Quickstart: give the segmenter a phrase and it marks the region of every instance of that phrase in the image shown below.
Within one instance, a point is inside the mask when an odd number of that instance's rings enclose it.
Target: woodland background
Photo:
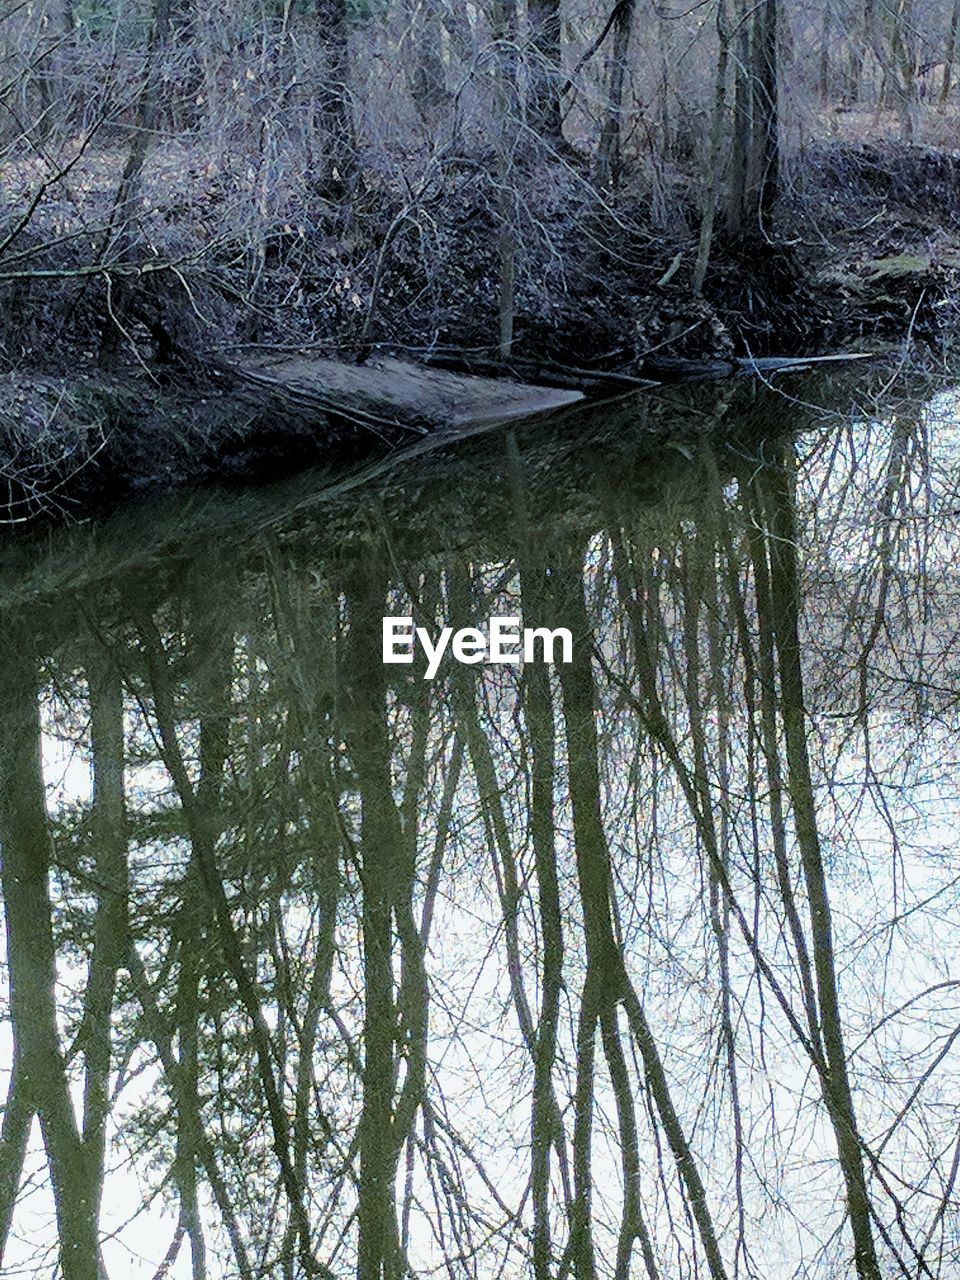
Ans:
[[[697,3],[527,1],[364,0],[207,5],[157,0],[151,5],[50,1],[6,4],[0,19],[0,169],[5,219],[0,241],[5,361],[114,364],[251,342],[310,344],[361,355],[375,343],[432,351],[442,347],[629,364],[651,349],[680,355],[806,346],[852,309],[864,324],[865,262],[908,253],[955,267],[957,90],[954,73],[960,8],[953,0],[703,0]],[[894,309],[901,330],[909,319],[913,297]]]

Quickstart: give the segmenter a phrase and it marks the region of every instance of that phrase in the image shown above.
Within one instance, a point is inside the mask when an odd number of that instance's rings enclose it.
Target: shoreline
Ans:
[[[575,388],[593,400],[649,385],[732,375],[748,360],[888,349],[906,343],[948,359],[960,330],[960,154],[920,146],[835,144],[820,151],[778,212],[778,236],[717,240],[700,297],[691,294],[694,241],[655,235],[638,203],[617,215],[634,233],[615,272],[611,252],[572,245],[567,284],[579,273],[582,292],[562,294],[545,273],[537,295],[521,279],[508,359],[492,339],[497,319],[476,254],[493,254],[493,231],[480,222],[461,230],[459,273],[433,282],[446,303],[417,319],[401,286],[406,267],[401,244],[367,233],[369,245],[348,270],[349,297],[334,291],[332,307],[302,301],[261,315],[260,333],[244,340],[247,306],[225,307],[227,269],[201,254],[192,272],[117,268],[130,320],[117,350],[96,349],[98,280],[71,280],[77,262],[60,261],[60,277],[6,281],[8,328],[15,317],[32,342],[0,363],[5,393],[0,419],[1,523],[16,527],[42,520],[82,517],[133,493],[218,482],[259,484],[326,460],[386,454],[405,433],[351,431],[337,418],[240,385],[236,372],[242,353],[320,355],[358,364],[389,353],[458,373],[511,376],[535,386]],[[262,289],[279,288],[293,267],[279,248]],[[457,191],[436,212],[455,224]],[[473,275],[472,298],[458,293],[457,278]],[[538,270],[532,250],[522,263],[525,280]],[[623,266],[630,253],[643,247],[647,262]],[[835,207],[842,179],[843,213]]]

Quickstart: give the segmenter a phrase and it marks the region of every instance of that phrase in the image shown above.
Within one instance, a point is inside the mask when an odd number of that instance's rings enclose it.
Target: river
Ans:
[[[5,964],[0,1042],[0,1238],[4,1275],[84,1279],[325,1276],[656,1280],[957,1275],[959,1247],[960,793],[960,441],[957,393],[948,377],[856,371],[649,392],[437,448],[426,444],[348,473],[312,471],[272,487],[171,493],[7,543],[0,568],[0,820]],[[383,617],[407,617],[428,632],[488,627],[492,617],[571,635],[570,661],[464,662],[447,652],[430,680],[420,648],[408,664],[383,663]]]

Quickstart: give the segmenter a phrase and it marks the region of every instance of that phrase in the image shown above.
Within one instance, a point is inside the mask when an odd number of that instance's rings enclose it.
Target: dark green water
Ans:
[[[946,381],[911,384],[864,372],[765,388],[738,382],[650,396],[380,464],[347,477],[313,473],[272,489],[171,496],[7,546],[0,572],[0,830],[7,957],[0,1050],[5,1105],[0,1153],[0,1213],[5,1275],[86,1277],[447,1277],[626,1278],[956,1275],[958,1252],[960,855],[958,851],[960,452],[956,397]],[[408,615],[432,634],[505,616],[572,635],[572,662],[487,665],[383,665],[383,616]]]

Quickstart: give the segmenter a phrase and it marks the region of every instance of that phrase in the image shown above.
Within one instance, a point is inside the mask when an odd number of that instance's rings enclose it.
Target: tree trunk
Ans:
[[[44,33],[50,44],[42,62],[39,83],[41,114],[39,133],[45,139],[60,130],[66,131],[71,125],[64,51],[73,33],[74,21],[71,0],[48,0],[43,9]]]
[[[318,101],[326,160],[325,171],[317,177],[316,185],[320,194],[336,203],[346,202],[352,193],[355,179],[355,149],[349,78],[350,72],[347,0],[316,0],[316,16],[319,33],[325,47],[326,64],[321,74]]]
[[[875,18],[875,0],[863,0],[859,8],[850,33],[850,57],[843,97],[844,105],[851,106],[860,102],[863,90],[863,69],[867,54],[871,50],[876,51]]]
[[[769,218],[779,190],[780,169],[779,114],[778,98],[779,86],[778,58],[779,40],[779,0],[760,0],[754,15],[752,43],[752,153],[750,167],[750,185],[747,221],[755,226],[765,224]]]
[[[601,189],[616,185],[620,166],[620,151],[624,89],[626,76],[628,52],[634,12],[634,0],[617,0],[614,35],[614,42],[611,61],[608,97],[598,145],[597,172],[597,182]]]
[[[530,126],[544,139],[554,143],[562,141],[562,120],[560,96],[562,60],[561,51],[561,21],[560,0],[528,0],[528,18],[531,30],[531,45],[534,62],[531,72],[531,84],[527,115]]]
[[[432,128],[439,124],[443,113],[450,101],[446,85],[446,69],[443,54],[442,24],[437,0],[414,0],[410,7],[408,21],[414,45],[413,64],[408,74],[411,95],[423,121]]]
[[[498,239],[499,279],[499,354],[501,359],[509,359],[512,349],[516,302],[516,260],[517,256],[516,201],[513,185],[513,156],[516,139],[518,115],[516,72],[513,59],[517,28],[515,0],[493,0],[491,11],[491,33],[494,44],[493,74],[493,128],[495,132],[497,201],[499,218]]]
[[[913,141],[915,135],[918,88],[917,81],[917,52],[914,19],[913,0],[898,0],[892,17],[893,25],[891,40],[892,70],[901,120],[901,127],[904,140],[909,143]]]
[[[142,186],[142,172],[157,128],[161,99],[162,61],[170,30],[171,0],[154,0],[153,15],[144,66],[142,88],[138,104],[134,136],[116,194],[104,254],[112,247],[114,258],[121,262],[129,259],[135,251]],[[130,285],[122,276],[113,281],[107,276],[107,313],[101,334],[100,364],[111,369],[117,362],[122,341],[128,334],[132,297]]]
[[[721,179],[722,167],[721,163],[725,117],[730,41],[726,0],[718,0],[717,23],[719,44],[706,180],[703,185],[701,218],[698,250],[694,268],[691,288],[695,298],[701,294],[710,259]]]
[[[958,35],[960,31],[960,0],[955,0],[951,13],[950,24],[938,105],[940,111],[944,110],[948,102],[952,86],[954,67],[956,59]]]
[[[818,93],[821,104],[825,106],[829,104],[831,93],[831,48],[833,33],[833,11],[832,0],[824,0],[820,44],[820,50],[818,80]]]
[[[745,217],[752,130],[752,101],[749,70],[750,56],[750,24],[747,6],[749,0],[735,0],[733,15],[735,31],[735,90],[729,170],[725,212],[725,226],[728,236],[735,237],[741,231]]]

